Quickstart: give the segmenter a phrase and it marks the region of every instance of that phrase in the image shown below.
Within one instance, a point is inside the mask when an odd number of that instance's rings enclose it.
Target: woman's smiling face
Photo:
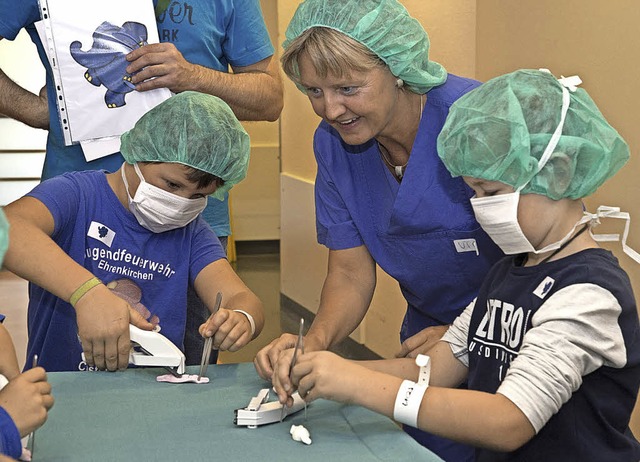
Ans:
[[[301,85],[305,88],[315,113],[337,130],[344,142],[351,145],[362,144],[378,136],[391,133],[391,127],[397,107],[399,89],[396,85],[396,79],[389,70],[381,66],[365,72],[347,73],[341,77],[330,74],[325,77],[319,76],[308,56],[303,52],[298,61]]]

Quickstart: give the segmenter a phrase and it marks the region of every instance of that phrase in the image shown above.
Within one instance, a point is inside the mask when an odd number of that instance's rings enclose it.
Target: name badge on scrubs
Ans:
[[[469,252],[474,252],[479,255],[477,244],[475,239],[464,239],[460,240],[453,240],[457,253]]]

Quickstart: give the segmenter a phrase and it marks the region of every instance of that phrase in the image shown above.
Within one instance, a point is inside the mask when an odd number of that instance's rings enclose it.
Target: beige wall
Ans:
[[[281,292],[314,313],[318,305],[321,286],[326,270],[326,249],[316,244],[313,196],[313,182],[315,178],[316,168],[312,150],[312,137],[319,120],[312,110],[307,98],[288,79],[285,83],[285,105],[281,120],[281,263]],[[428,31],[432,44],[431,57],[445,66],[451,72],[472,77],[475,72],[475,28],[476,2],[468,0],[405,0],[404,4],[412,15],[420,20]],[[371,308],[362,326],[351,336],[382,356],[392,356],[399,348],[398,331],[407,304],[400,294],[396,283],[380,270],[378,285]],[[295,0],[278,0],[278,29],[281,44],[287,26],[299,2]]]
[[[629,243],[635,250],[640,250],[640,187],[637,177],[640,167],[640,160],[636,155],[640,147],[640,132],[637,128],[637,122],[640,118],[640,97],[636,88],[636,78],[640,77],[640,64],[637,59],[640,51],[640,40],[637,33],[637,25],[640,21],[640,11],[636,0],[619,0],[611,3],[598,0],[521,0],[517,2],[506,0],[484,0],[478,2],[477,41],[477,71],[479,79],[484,80],[518,68],[548,68],[557,75],[580,75],[583,81],[582,87],[587,90],[612,125],[617,129],[630,145],[632,158],[617,175],[586,201],[588,208],[593,211],[600,204],[616,206],[632,214]],[[640,266],[624,255],[619,244],[606,245],[614,252],[630,275],[636,295],[640,294]],[[637,408],[632,422],[635,434],[640,434],[640,412]],[[609,232],[623,232],[621,224],[601,227]]]
[[[319,122],[319,119],[312,110],[307,97],[298,90],[283,73],[284,83],[284,108],[280,119],[281,167],[282,172],[312,181],[315,177],[316,170],[311,141],[315,128]],[[294,0],[278,0],[278,29],[279,41],[277,46],[279,55],[281,54],[286,28],[300,1]]]
[[[280,156],[279,121],[274,122],[242,122],[251,139],[251,159],[246,179],[233,188],[230,193],[231,205],[232,234],[236,241],[250,240],[276,240],[280,238],[280,186],[279,182]],[[277,6],[276,2],[272,0],[261,0],[262,11],[273,45],[277,48],[278,39]]]

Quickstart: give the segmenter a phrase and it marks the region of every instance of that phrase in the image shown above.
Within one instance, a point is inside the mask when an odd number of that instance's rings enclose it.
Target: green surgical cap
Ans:
[[[8,247],[9,241],[9,224],[4,213],[0,207],[0,267],[1,267],[4,257]]]
[[[286,38],[282,48],[287,49],[291,42],[308,29],[314,27],[325,27],[337,30],[367,47],[388,65],[393,75],[402,79],[410,90],[416,93],[425,93],[434,87],[443,84],[447,77],[447,71],[439,64],[429,60],[429,51],[430,43],[427,33],[419,22],[410,16],[406,9],[397,0],[307,0],[299,5],[286,31]]]
[[[217,189],[211,196],[222,199],[227,191],[245,177],[248,169],[250,150],[249,136],[226,103],[217,97],[199,92],[185,91],[169,98],[149,111],[140,118],[133,128],[121,136],[121,152],[127,163],[146,162],[156,162],[179,163],[212,174],[224,180],[225,184]]]
[[[490,80],[462,97],[453,104],[437,142],[439,156],[453,176],[465,176],[508,184],[516,190],[523,186],[521,193],[531,193],[543,195],[555,200],[566,198],[576,199],[588,196],[620,169],[629,158],[629,148],[617,131],[608,123],[585,90],[578,88],[573,92],[569,91],[570,103],[560,139],[548,161],[538,173],[538,163],[560,121],[562,105],[562,85],[551,73],[535,70],[520,70]]]

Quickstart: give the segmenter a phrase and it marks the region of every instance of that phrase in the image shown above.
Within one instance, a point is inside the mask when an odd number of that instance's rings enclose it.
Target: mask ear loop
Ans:
[[[129,201],[133,200],[132,199],[129,189],[128,181],[126,177],[126,175],[124,171],[125,167],[125,164],[123,163],[120,169],[121,173],[121,176],[123,180],[127,194]]]
[[[627,212],[621,212],[619,207],[603,206],[599,206],[595,214],[585,212],[585,217],[583,220],[588,223],[590,235],[598,242],[616,242],[621,241],[624,252],[637,263],[640,263],[640,254],[628,245],[627,242],[630,224],[630,214]],[[593,228],[600,224],[600,218],[609,218],[625,220],[625,226],[621,240],[620,234],[596,234],[592,232]]]

